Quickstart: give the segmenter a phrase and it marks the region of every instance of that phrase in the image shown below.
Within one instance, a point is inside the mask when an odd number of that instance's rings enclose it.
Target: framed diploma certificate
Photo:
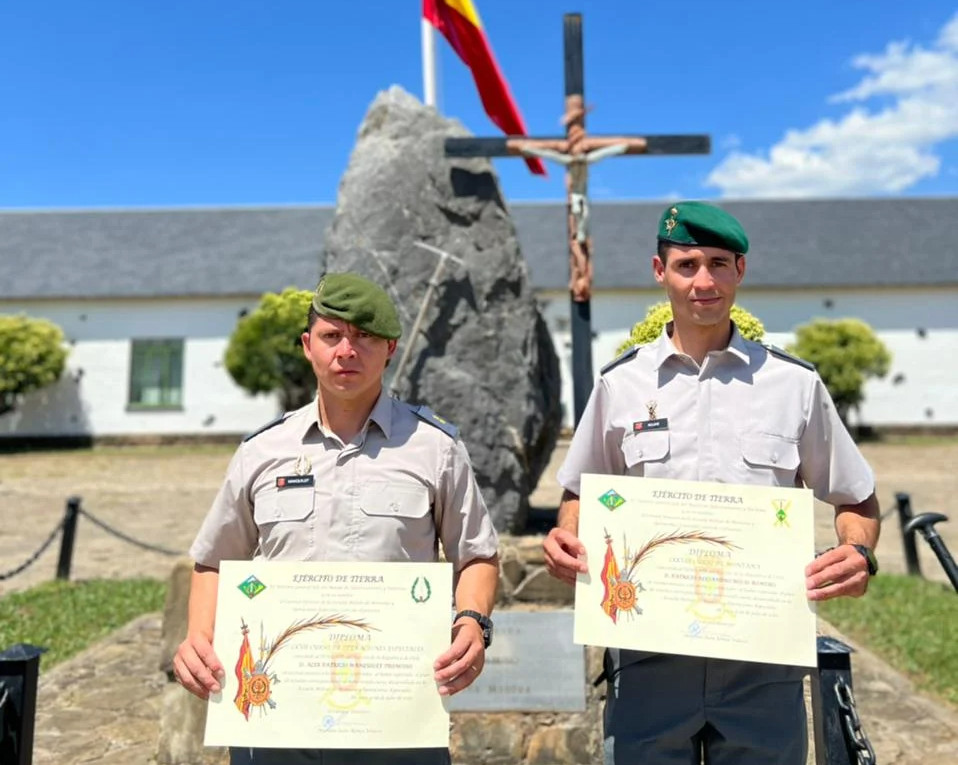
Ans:
[[[578,535],[587,551],[588,573],[578,575],[575,596],[574,639],[577,643],[664,653],[803,666],[817,665],[815,608],[806,598],[804,567],[814,558],[814,504],[811,490],[804,489],[587,474],[582,476]]]
[[[452,566],[446,563],[301,563],[255,561],[225,561],[220,569],[213,649],[227,671],[223,691],[209,700],[205,744],[212,746],[295,748],[400,748],[449,746],[449,718],[433,676],[433,661],[450,646],[452,614]]]

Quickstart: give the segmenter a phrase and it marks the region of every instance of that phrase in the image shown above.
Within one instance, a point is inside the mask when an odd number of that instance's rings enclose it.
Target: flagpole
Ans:
[[[436,107],[436,60],[435,29],[426,19],[422,17],[421,24],[422,64],[423,80],[423,101],[426,106]]]

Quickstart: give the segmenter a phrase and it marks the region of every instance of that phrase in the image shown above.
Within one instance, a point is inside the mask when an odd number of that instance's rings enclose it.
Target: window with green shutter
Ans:
[[[129,400],[128,404],[130,409],[178,409],[182,407],[182,391],[183,339],[133,339],[131,347],[131,354]]]

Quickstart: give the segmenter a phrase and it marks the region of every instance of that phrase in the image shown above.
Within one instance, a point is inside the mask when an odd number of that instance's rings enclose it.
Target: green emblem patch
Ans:
[[[610,510],[615,510],[626,502],[623,497],[613,490],[609,490],[599,498],[599,501]]]
[[[238,586],[238,589],[249,598],[253,598],[265,590],[266,586],[259,580],[255,576],[251,575]]]

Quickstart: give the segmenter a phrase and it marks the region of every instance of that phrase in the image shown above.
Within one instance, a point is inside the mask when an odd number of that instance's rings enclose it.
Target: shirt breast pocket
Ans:
[[[294,487],[283,490],[271,491],[256,499],[254,506],[254,520],[259,530],[261,551],[264,556],[271,558],[305,556],[313,546],[314,502],[314,489],[310,487]]]
[[[621,448],[628,475],[633,476],[656,477],[668,477],[667,463],[670,452],[670,435],[668,430],[650,431],[628,436],[623,439]]]
[[[794,486],[800,463],[800,455],[797,440],[772,434],[762,433],[745,435],[742,439],[742,455],[749,474],[749,480],[762,479],[761,483],[769,485]]]
[[[381,556],[382,560],[410,560],[427,562],[433,560],[436,543],[436,533],[431,512],[430,494],[425,486],[391,482],[375,482],[363,487],[358,498],[362,521],[360,535],[366,548],[364,553]]]

